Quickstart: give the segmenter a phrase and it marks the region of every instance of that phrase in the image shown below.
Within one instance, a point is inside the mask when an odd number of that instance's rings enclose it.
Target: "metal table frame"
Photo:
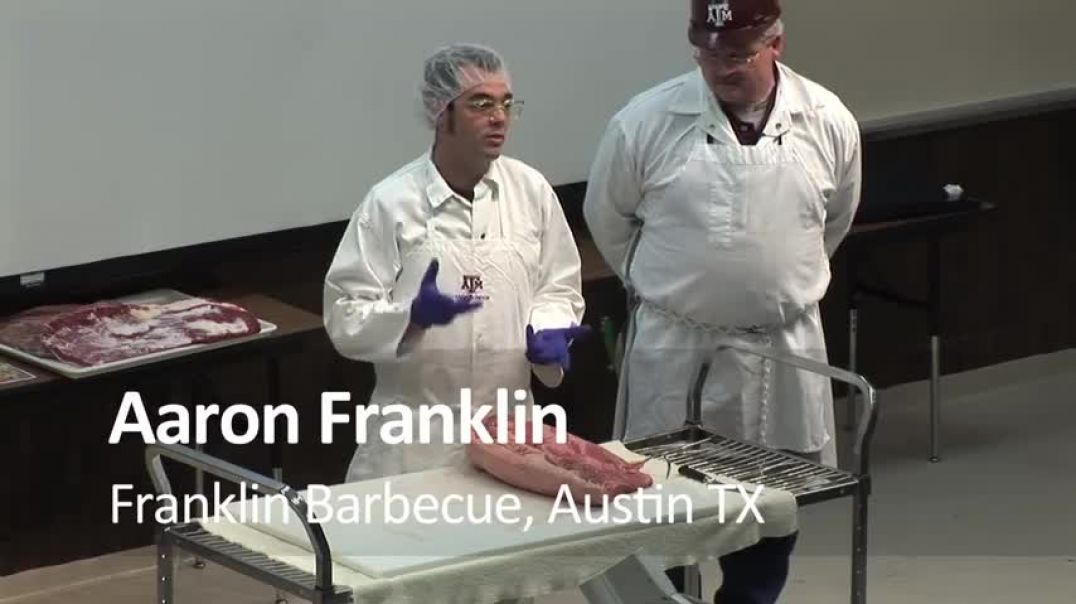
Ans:
[[[877,394],[872,385],[862,376],[809,359],[749,344],[738,343],[720,346],[715,352],[727,349],[753,354],[769,361],[785,364],[843,382],[858,390],[864,408],[859,420],[853,450],[853,471],[844,471],[819,464],[791,454],[721,436],[704,428],[701,423],[702,389],[710,368],[710,359],[704,359],[699,366],[688,400],[687,425],[682,429],[627,442],[625,446],[640,454],[661,457],[680,466],[681,474],[706,482],[717,482],[717,476],[792,492],[799,506],[848,496],[852,496],[851,604],[866,604],[868,499],[870,493],[869,450],[877,415]],[[688,569],[686,583],[687,595],[701,597],[701,580],[696,566]]]
[[[309,539],[315,559],[315,571],[313,575],[249,549],[229,542],[206,531],[196,521],[162,527],[157,530],[157,600],[159,604],[174,604],[176,551],[184,550],[277,589],[277,601],[283,600],[281,592],[291,593],[315,604],[346,604],[353,601],[350,588],[334,585],[332,563],[328,543],[320,525],[309,523],[306,502],[290,487],[277,480],[266,477],[184,446],[155,444],[146,448],[146,465],[158,494],[172,494],[171,486],[162,464],[162,457],[167,457],[195,469],[232,482],[257,485],[262,494],[285,497],[291,510],[300,521]]]
[[[868,298],[919,311],[925,314],[928,328],[929,368],[929,462],[940,462],[941,418],[942,397],[940,386],[942,344],[945,336],[942,315],[942,264],[941,236],[967,226],[974,219],[997,208],[994,204],[975,199],[959,202],[938,202],[925,205],[935,208],[935,213],[908,216],[877,222],[856,223],[852,227],[845,241],[848,318],[849,324],[849,371],[857,372],[858,337],[861,303]],[[872,247],[893,242],[905,242],[923,239],[927,245],[926,272],[927,292],[923,299],[915,299],[892,290],[867,283],[857,269],[862,263],[861,256],[866,255]],[[853,421],[855,409],[853,392],[848,398],[848,426]]]

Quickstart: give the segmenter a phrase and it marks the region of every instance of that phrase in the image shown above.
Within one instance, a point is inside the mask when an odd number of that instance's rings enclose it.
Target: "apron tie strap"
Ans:
[[[781,325],[719,326],[692,319],[638,295],[636,301],[670,320],[693,329],[724,337],[737,337],[750,339],[763,346],[768,348],[773,346],[773,334],[783,327]],[[759,440],[764,445],[769,441],[769,415],[773,376],[773,361],[767,358],[760,358],[761,362],[759,413]]]
[[[639,303],[646,306],[655,312],[673,321],[694,329],[717,335],[733,337],[749,337],[756,338],[769,336],[784,326],[778,324],[742,326],[720,326],[696,320],[680,314],[652,301],[642,297],[637,298]]]

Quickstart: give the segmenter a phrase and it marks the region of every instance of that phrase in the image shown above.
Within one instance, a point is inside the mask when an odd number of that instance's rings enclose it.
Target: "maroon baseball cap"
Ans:
[[[736,44],[750,41],[755,37],[762,33],[780,17],[781,11],[778,0],[691,0],[692,9],[689,30],[689,41],[696,47],[714,49],[720,44],[729,43]]]

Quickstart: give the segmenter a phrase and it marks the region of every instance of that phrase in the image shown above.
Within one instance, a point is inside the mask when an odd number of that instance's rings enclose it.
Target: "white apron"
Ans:
[[[630,319],[615,422],[615,434],[628,440],[683,427],[686,416],[688,394],[699,363],[723,341],[743,341],[826,362],[825,344],[817,302],[829,281],[829,266],[823,243],[825,220],[824,198],[795,157],[793,146],[766,137],[756,146],[740,146],[729,130],[720,130],[705,113],[693,135],[697,138],[683,169],[669,180],[660,205],[644,210],[644,227],[631,259],[627,282],[638,299]],[[822,452],[822,461],[835,464],[831,391],[829,379],[738,352],[726,351],[716,354],[703,390],[702,425],[724,435],[778,448],[801,452]],[[788,115],[770,119],[783,121],[780,135],[788,131]]]
[[[473,294],[483,299],[484,305],[474,312],[458,316],[450,325],[429,327],[400,361],[375,365],[377,382],[369,403],[383,405],[398,403],[417,409],[419,405],[451,404],[455,420],[451,444],[442,443],[442,421],[421,422],[418,413],[414,413],[413,434],[416,444],[391,444],[380,441],[378,424],[373,417],[368,423],[366,444],[358,444],[348,469],[347,481],[356,481],[464,463],[464,450],[460,440],[459,406],[462,387],[472,388],[472,407],[496,404],[497,389],[507,389],[509,406],[521,404],[531,405],[530,380],[531,365],[526,358],[525,332],[538,273],[540,247],[538,240],[501,238],[509,231],[499,210],[499,224],[482,240],[442,238],[427,222],[426,240],[405,253],[394,293],[401,301],[413,298],[432,258],[439,259],[438,288],[447,295]],[[421,423],[430,425],[431,444],[417,444]],[[526,391],[526,399],[519,404],[513,395],[518,388]],[[381,421],[399,419],[396,415],[388,414]]]

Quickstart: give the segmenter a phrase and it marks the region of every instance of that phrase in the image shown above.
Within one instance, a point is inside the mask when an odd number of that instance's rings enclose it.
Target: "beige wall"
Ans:
[[[1001,100],[1018,104],[1027,97],[1054,92],[1076,98],[1076,37],[1071,35],[1071,24],[1076,21],[1076,4],[1069,0],[901,0],[788,0],[784,1],[787,41],[786,62],[839,93],[868,129],[872,124],[921,119],[941,119],[959,114],[961,108],[977,111],[977,104]]]

